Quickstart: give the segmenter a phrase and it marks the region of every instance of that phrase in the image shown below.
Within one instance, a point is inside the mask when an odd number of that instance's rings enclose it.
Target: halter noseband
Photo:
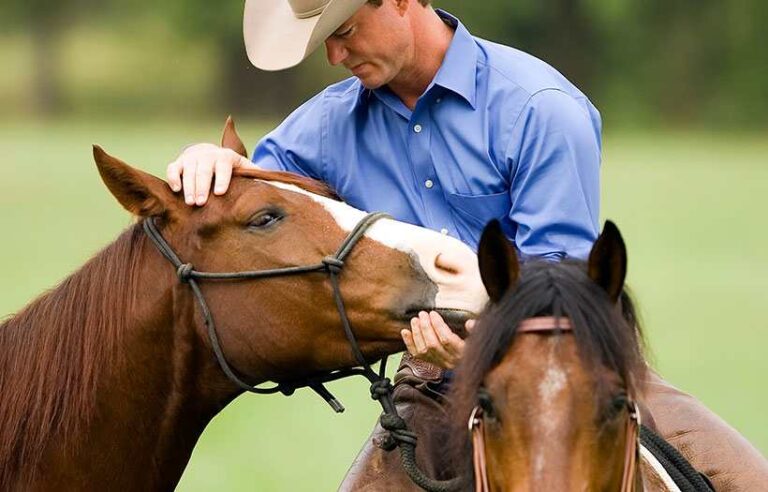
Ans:
[[[631,492],[634,487],[638,465],[640,416],[636,402],[630,398],[628,402],[629,417],[626,428],[627,442],[625,450],[621,492]],[[471,435],[473,447],[473,462],[476,492],[490,492],[485,453],[485,439],[482,407],[478,405],[473,408],[468,421],[468,429]],[[517,333],[547,335],[562,332],[572,332],[572,326],[569,318],[553,317],[537,317],[524,320],[518,325]]]
[[[369,228],[377,221],[383,218],[390,218],[386,213],[372,213],[365,216],[348,235],[333,255],[327,256],[319,263],[312,265],[253,271],[222,273],[203,272],[195,270],[192,264],[183,262],[164,238],[158,229],[153,216],[143,221],[144,230],[158,250],[174,267],[180,281],[189,285],[200,307],[213,351],[222,370],[231,381],[240,388],[246,391],[259,394],[272,394],[280,392],[288,396],[300,387],[310,387],[328,402],[337,413],[345,411],[343,405],[324,387],[324,383],[355,375],[361,375],[369,379],[370,383],[383,379],[387,359],[382,360],[380,374],[376,374],[364,358],[347,316],[340,290],[338,277],[345,265],[344,261]],[[212,314],[198,284],[198,280],[235,280],[260,279],[314,273],[316,272],[327,273],[332,285],[335,303],[340,316],[345,334],[359,367],[329,372],[302,381],[289,383],[281,382],[275,386],[267,388],[259,388],[244,381],[238,376],[227,361],[219,340]]]

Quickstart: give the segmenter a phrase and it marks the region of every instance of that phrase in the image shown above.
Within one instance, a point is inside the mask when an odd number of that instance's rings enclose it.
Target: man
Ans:
[[[187,204],[204,206],[212,186],[216,195],[226,192],[233,168],[251,166],[295,172],[325,181],[347,202],[359,209],[385,211],[399,219],[451,234],[475,248],[486,221],[496,217],[523,257],[585,258],[598,234],[600,142],[600,114],[583,94],[554,69],[530,55],[471,36],[455,16],[431,9],[430,0],[247,0],[243,29],[249,58],[258,67],[273,71],[297,64],[324,42],[330,64],[343,64],[355,76],[331,86],[300,107],[257,145],[252,163],[230,151],[208,144],[193,145],[168,166],[168,181],[174,192],[183,190]],[[395,397],[402,414],[419,436],[418,458],[431,476],[439,476],[447,470],[436,452],[445,443],[443,395],[450,372],[462,354],[463,341],[449,329],[437,313],[421,313],[402,334],[408,352],[397,375]],[[400,490],[411,486],[400,472],[397,455],[375,448],[376,438],[369,441],[344,483],[343,490]]]

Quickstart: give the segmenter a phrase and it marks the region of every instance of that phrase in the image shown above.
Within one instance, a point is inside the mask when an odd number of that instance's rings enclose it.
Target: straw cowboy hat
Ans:
[[[308,56],[359,9],[368,0],[246,0],[244,16],[244,38],[248,56],[253,65],[264,70],[279,70],[295,66]]]

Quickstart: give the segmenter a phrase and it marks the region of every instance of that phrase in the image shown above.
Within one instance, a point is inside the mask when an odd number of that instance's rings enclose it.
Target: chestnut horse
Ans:
[[[133,168],[95,147],[94,154],[99,172],[114,197],[140,220],[71,276],[0,326],[0,490],[170,490],[177,484],[197,440],[211,418],[243,391],[224,375],[214,356],[202,314],[190,287],[179,281],[175,270],[150,241],[142,225],[150,216],[169,245],[200,272],[239,272],[315,264],[334,252],[364,214],[338,201],[319,183],[293,175],[259,170],[242,171],[232,181],[230,192],[201,208],[190,207],[161,180]],[[371,225],[352,249],[338,278],[341,295],[362,353],[369,362],[404,348],[399,334],[415,311],[426,309],[478,312],[486,302],[474,253],[456,239],[384,218]],[[215,319],[221,348],[233,370],[250,384],[298,379],[320,372],[358,364],[342,328],[330,281],[322,272],[260,280],[201,282],[200,287]],[[223,143],[244,154],[243,146],[229,121]]]
[[[616,226],[608,222],[592,250],[587,264],[567,261],[559,263],[536,261],[520,265],[513,246],[508,243],[497,223],[491,223],[484,232],[478,251],[481,275],[492,302],[470,338],[456,377],[454,400],[457,420],[467,434],[468,417],[474,445],[475,483],[476,491],[569,490],[611,491],[654,490],[679,490],[646,450],[642,449],[643,465],[640,473],[639,416],[637,404],[648,371],[643,357],[631,299],[623,293],[627,259],[624,243]],[[691,469],[694,480],[703,480]]]

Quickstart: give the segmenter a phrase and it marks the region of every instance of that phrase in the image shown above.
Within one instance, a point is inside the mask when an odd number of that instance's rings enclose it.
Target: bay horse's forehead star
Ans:
[[[435,301],[435,308],[449,308],[455,310],[462,310],[478,314],[489,300],[481,280],[476,256],[469,246],[454,238],[428,229],[390,219],[383,219],[378,221],[368,229],[365,236],[389,248],[401,251],[411,256],[438,287],[438,291]],[[342,202],[310,192],[295,185],[274,181],[262,181],[270,185],[304,195],[322,206],[333,218],[343,231],[349,232],[362,220],[366,213]]]

